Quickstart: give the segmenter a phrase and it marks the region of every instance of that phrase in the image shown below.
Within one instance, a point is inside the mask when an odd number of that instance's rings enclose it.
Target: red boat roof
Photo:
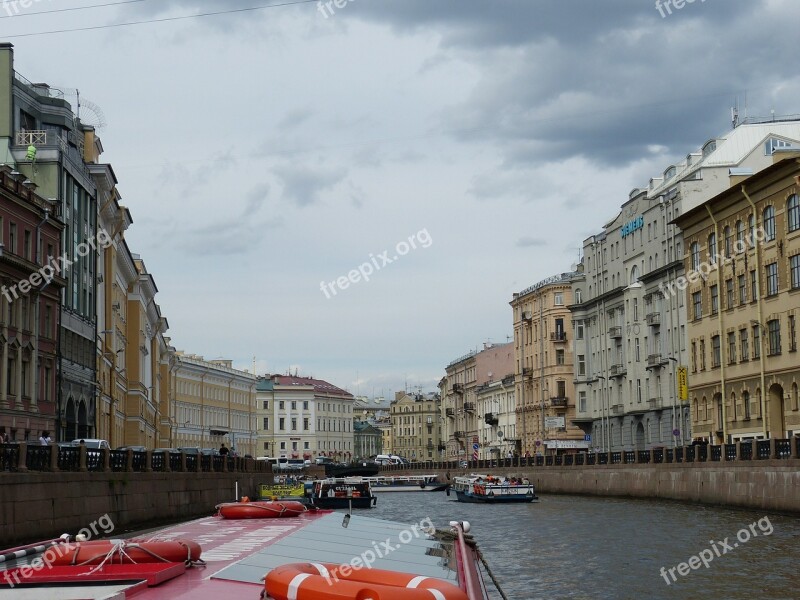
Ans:
[[[24,586],[13,589],[0,586],[0,600],[50,600],[55,597],[62,599],[100,600],[105,598],[147,600],[219,600],[223,598],[257,598],[264,586],[263,579],[270,570],[281,565],[300,562],[345,564],[358,557],[371,560],[374,568],[432,577],[456,583],[463,570],[457,567],[457,552],[451,539],[429,536],[422,530],[427,523],[412,525],[355,515],[343,526],[343,513],[318,511],[291,518],[227,520],[216,517],[208,517],[165,528],[145,537],[135,538],[140,541],[192,540],[200,544],[206,567],[187,568],[183,574],[148,588],[140,582],[146,578],[127,575],[125,582],[116,578],[104,583],[73,585],[62,585],[52,582],[46,586]],[[58,567],[44,568],[39,573],[57,572]],[[467,561],[475,565],[476,558],[472,550]],[[486,596],[479,595],[469,600],[480,600]]]

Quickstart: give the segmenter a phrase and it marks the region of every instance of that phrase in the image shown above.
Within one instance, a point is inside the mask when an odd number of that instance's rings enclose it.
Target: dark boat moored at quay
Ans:
[[[325,464],[325,477],[330,478],[355,477],[370,477],[377,476],[381,470],[378,464],[370,462],[359,462],[361,463],[341,464]]]

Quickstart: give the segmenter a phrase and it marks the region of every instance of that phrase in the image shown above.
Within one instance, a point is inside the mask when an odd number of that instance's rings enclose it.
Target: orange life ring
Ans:
[[[273,518],[295,517],[309,510],[304,504],[298,501],[251,501],[246,503],[224,503],[217,506],[218,511],[221,516],[228,519]]]
[[[49,563],[53,565],[97,565],[104,561],[108,564],[124,564],[169,562],[174,563],[195,562],[199,560],[202,550],[199,544],[193,541],[185,540],[138,542],[130,540],[98,540],[61,545],[50,552],[57,555]]]
[[[266,595],[275,600],[340,600],[348,598],[369,598],[373,600],[469,600],[467,594],[452,583],[433,578],[391,571],[366,568],[355,570],[347,565],[339,565],[315,563],[294,563],[277,567],[268,573],[265,580]],[[341,573],[342,567],[348,567],[348,575]]]

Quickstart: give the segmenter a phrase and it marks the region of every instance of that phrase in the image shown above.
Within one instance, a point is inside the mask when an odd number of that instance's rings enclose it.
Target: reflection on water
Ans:
[[[380,494],[377,507],[367,512],[371,516],[415,523],[428,516],[439,527],[452,520],[469,520],[480,547],[507,595],[514,600],[591,599],[635,600],[658,599],[800,599],[800,582],[796,574],[800,550],[796,544],[800,536],[800,518],[779,515],[668,502],[568,496],[543,496],[538,504],[491,506],[458,503],[443,493],[411,493]],[[677,581],[667,585],[659,570],[675,567],[715,545],[721,554],[725,537],[732,549],[710,561],[707,569],[702,565],[682,577],[675,571]],[[738,531],[767,516],[774,532],[767,537],[756,524],[757,535],[733,548]]]

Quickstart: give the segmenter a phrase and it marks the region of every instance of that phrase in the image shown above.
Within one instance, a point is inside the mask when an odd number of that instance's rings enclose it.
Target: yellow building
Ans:
[[[440,456],[439,447],[441,436],[441,425],[440,402],[439,397],[434,394],[416,394],[410,395],[404,392],[397,392],[390,408],[392,431],[392,453],[414,461],[438,460]]]
[[[172,389],[168,399],[172,403],[169,419],[171,433],[169,447],[219,448],[223,443],[240,454],[256,456],[256,447],[258,436],[256,401],[256,378],[252,373],[234,369],[230,360],[205,360],[202,356],[188,355],[178,351],[173,368]]]
[[[690,344],[689,395],[694,436],[717,443],[756,438],[784,438],[800,432],[800,408],[797,401],[800,370],[797,355],[797,318],[800,306],[800,151],[775,151],[773,165],[751,176],[733,172],[729,189],[673,221],[683,230],[687,253],[684,258],[686,276],[664,292],[676,294],[685,293],[689,309],[687,334]]]
[[[530,455],[547,450],[552,453],[588,448],[583,431],[571,423],[575,417],[576,402],[574,381],[575,377],[571,339],[573,328],[569,307],[572,303],[572,282],[581,275],[577,273],[564,273],[546,279],[517,294],[510,303],[513,311],[516,360],[515,370],[517,415],[516,432],[520,440],[518,451],[523,455]]]

